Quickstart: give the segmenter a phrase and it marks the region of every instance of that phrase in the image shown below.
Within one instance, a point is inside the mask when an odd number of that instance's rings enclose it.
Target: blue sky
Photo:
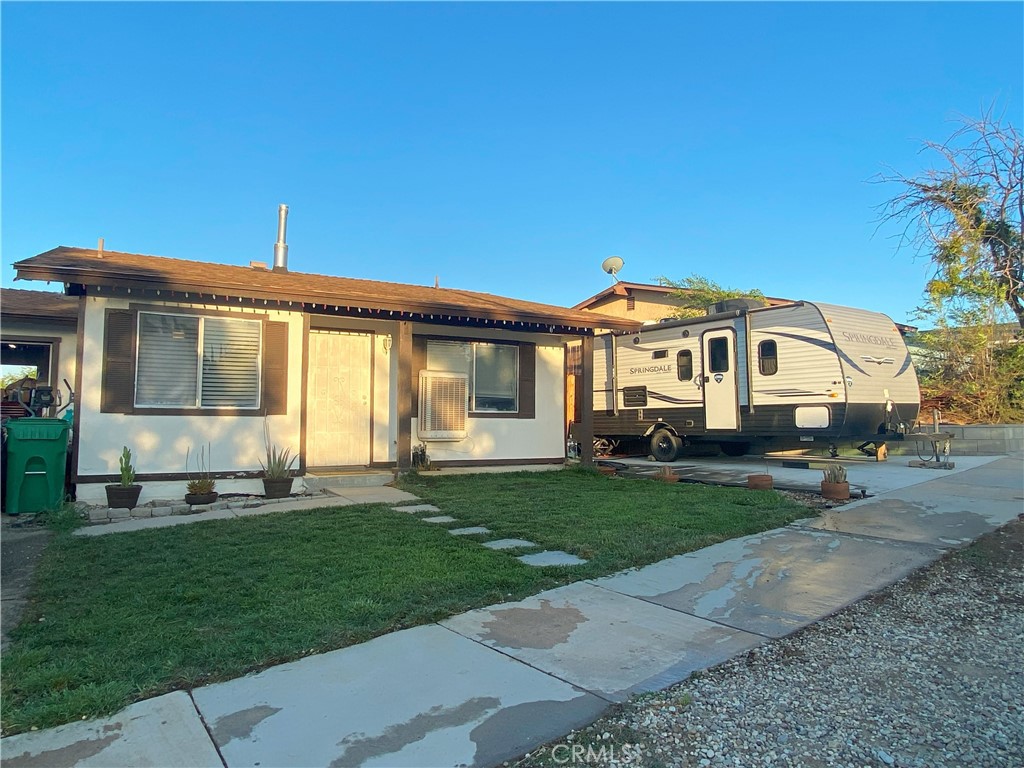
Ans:
[[[868,182],[888,165],[910,174],[927,165],[919,141],[948,137],[958,114],[976,115],[993,103],[1020,127],[1024,84],[1024,5],[1019,3],[703,4],[6,3],[2,7],[2,207],[3,285],[12,285],[11,263],[59,245],[93,246],[103,236],[109,249],[236,264],[272,259],[277,203],[288,203],[291,270],[425,284],[476,290],[569,306],[610,285],[599,263],[613,253],[625,259],[622,279],[639,282],[698,273],[731,287],[759,287],[768,294],[867,307],[907,321],[928,276],[927,263],[895,249],[892,227],[876,232],[876,206],[895,190]]]

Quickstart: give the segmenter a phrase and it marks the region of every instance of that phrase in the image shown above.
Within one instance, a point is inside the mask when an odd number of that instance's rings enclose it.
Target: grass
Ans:
[[[499,536],[523,538],[591,560],[571,569],[533,568],[401,512],[367,506],[266,515],[98,537],[77,537],[58,531],[38,568],[32,599],[3,659],[2,727],[6,734],[114,712],[132,701],[237,676],[281,662],[361,642],[384,633],[437,620],[476,607],[522,597],[559,584],[654,561],[718,541],[780,525],[806,514],[806,510],[771,492],[609,479],[588,471],[412,477],[404,485],[467,525],[484,524]]]
[[[519,538],[532,541],[544,548],[564,550],[590,561],[572,569],[572,580],[588,578],[646,564],[732,538],[773,528],[807,515],[807,509],[774,492],[689,484],[607,478],[591,471],[579,469],[556,472],[531,472],[443,476],[422,473],[405,478],[400,486],[443,509],[443,513],[457,518],[460,525],[483,525],[492,531],[490,538]]]

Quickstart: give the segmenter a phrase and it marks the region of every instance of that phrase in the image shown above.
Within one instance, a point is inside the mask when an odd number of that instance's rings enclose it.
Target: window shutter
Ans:
[[[419,410],[419,387],[418,385],[420,372],[427,367],[427,339],[414,336],[412,342],[412,392],[413,396],[412,411],[415,415]]]
[[[264,410],[267,415],[281,415],[287,413],[288,403],[288,322],[267,322],[264,327],[263,382],[263,402]]]
[[[131,413],[134,409],[135,368],[134,361],[135,312],[130,310],[108,309],[105,314],[104,343],[104,356],[102,378],[101,413]]]
[[[518,418],[527,419],[536,419],[536,344],[524,342],[519,344],[519,389]]]

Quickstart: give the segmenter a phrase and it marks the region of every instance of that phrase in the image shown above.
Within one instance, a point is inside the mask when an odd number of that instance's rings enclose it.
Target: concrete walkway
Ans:
[[[50,765],[215,766],[494,766],[594,719],[605,707],[636,692],[660,689],[766,641],[816,621],[1024,513],[1024,467],[1020,458],[974,459],[975,467],[952,473],[915,469],[903,484],[888,475],[889,491],[790,526],[730,541],[642,568],[555,589],[514,603],[496,605],[226,682],[174,693],[128,707],[115,717],[10,737],[1,742],[4,766]]]

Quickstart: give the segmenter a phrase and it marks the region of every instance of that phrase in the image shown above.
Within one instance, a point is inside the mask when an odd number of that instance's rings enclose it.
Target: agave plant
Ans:
[[[837,463],[830,463],[825,465],[823,472],[823,478],[824,482],[833,483],[842,483],[847,481],[847,473],[845,467]]]
[[[268,445],[266,449],[266,462],[260,461],[265,477],[272,480],[277,479],[286,479],[297,457],[291,455],[290,448],[281,449],[274,445]]]

